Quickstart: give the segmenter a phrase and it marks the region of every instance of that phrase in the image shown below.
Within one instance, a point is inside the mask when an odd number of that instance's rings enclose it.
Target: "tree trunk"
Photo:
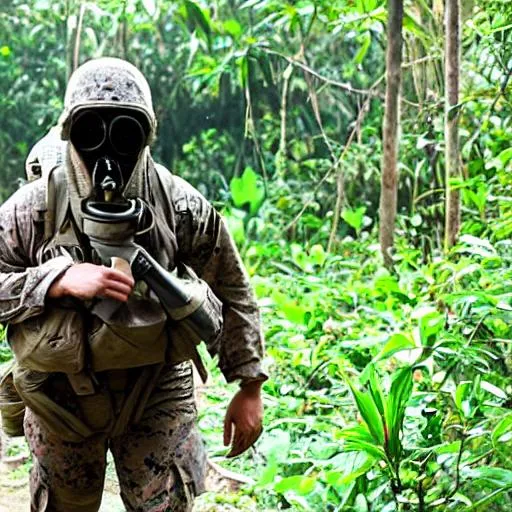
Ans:
[[[460,0],[446,0],[445,13],[445,106],[445,173],[446,201],[445,224],[445,251],[455,244],[460,226],[460,195],[458,190],[453,188],[449,181],[460,176],[458,124],[459,112],[458,104],[459,100],[460,43]]]
[[[390,252],[393,246],[396,211],[397,207],[397,189],[398,177],[397,164],[398,144],[400,89],[401,76],[403,0],[388,0],[388,11],[386,63],[386,86],[385,109],[383,129],[383,152],[381,176],[380,217],[380,243],[385,265],[389,267],[393,264]]]

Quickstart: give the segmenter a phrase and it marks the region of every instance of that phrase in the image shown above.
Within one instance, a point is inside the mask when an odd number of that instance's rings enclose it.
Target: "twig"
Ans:
[[[419,466],[419,472],[417,493],[418,497],[418,512],[425,512],[425,491],[423,486],[423,482],[425,478],[425,469],[428,461],[431,457],[434,451],[430,451],[427,455],[421,462]]]
[[[253,113],[252,104],[252,100],[251,96],[249,83],[248,82],[245,88],[246,102],[247,103],[245,119],[245,137],[250,132],[259,161],[263,176],[263,182],[264,186],[265,196],[268,196],[268,178],[265,164],[261,150],[256,133]]]
[[[403,68],[407,68],[421,63],[433,60],[440,59],[442,55],[428,55],[430,56],[426,56],[404,63],[402,63],[401,67]]]
[[[332,226],[327,247],[327,252],[330,253],[334,245],[336,239],[336,235],[338,227],[342,209],[345,202],[345,189],[344,174],[341,164],[337,170],[337,193]]]
[[[454,496],[458,490],[460,485],[460,467],[463,450],[465,441],[465,435],[466,437],[465,430],[462,434],[462,436],[456,464],[456,478],[454,486],[452,490],[448,495],[446,499],[448,500]]]
[[[335,169],[340,165],[348,151],[354,137],[357,132],[366,112],[366,107],[368,106],[372,96],[370,95],[366,98],[365,103],[359,112],[353,129],[349,136],[342,152],[336,163],[332,165],[313,190],[312,198],[330,176]],[[293,228],[303,214],[313,201],[311,197],[305,203],[298,214],[295,217],[285,228],[286,231]],[[383,74],[374,84],[370,89],[375,89],[384,78]]]
[[[500,97],[505,95],[508,83],[512,75],[512,65],[508,70],[508,71],[500,87],[500,90],[498,94],[493,101],[493,102],[490,107],[488,116],[488,118],[493,111]]]
[[[308,389],[310,384],[317,373],[325,367],[332,363],[331,359],[320,362],[311,372],[306,381],[303,389]]]
[[[480,318],[468,339],[468,340],[465,344],[464,349],[470,346],[474,339],[478,330],[482,327],[483,323],[487,317],[491,313],[486,313]],[[459,360],[457,358],[447,369],[443,378],[440,384],[437,389],[441,390],[444,385],[447,381],[453,371],[459,364]]]
[[[211,459],[207,459],[207,464],[222,477],[236,482],[248,485],[254,485],[255,481],[251,478],[234,472],[226,469],[212,461]]]
[[[425,498],[424,494],[423,483],[424,478],[423,475],[418,478],[418,489],[417,493],[418,497],[418,512],[424,512],[425,510],[425,502],[424,498]]]
[[[367,90],[355,88],[350,84],[337,81],[321,75],[310,67],[297,59],[287,56],[279,52],[268,49],[263,50],[269,54],[277,56],[285,60],[289,63],[300,68],[316,78],[328,84],[356,94],[374,96],[378,96],[378,93],[373,91],[374,86]]]
[[[303,70],[305,79],[307,85],[313,111],[323,139],[325,144],[329,151],[333,165],[335,165],[337,177],[336,181],[337,185],[337,192],[332,226],[327,247],[327,252],[331,252],[336,236],[339,220],[344,203],[345,196],[344,185],[344,178],[341,165],[337,165],[337,159],[334,150],[325,130],[323,124],[318,99],[318,95],[313,85],[311,75],[308,71]],[[307,62],[305,56],[305,49],[304,44],[301,44],[301,49],[299,55],[302,62],[307,66]]]
[[[302,69],[323,82],[330,85],[353,93],[362,95],[379,96],[378,92],[374,91],[375,85],[366,90],[353,87],[350,83],[346,83],[335,80],[322,75],[304,63],[292,57],[287,56],[279,52],[267,48],[263,50],[269,54],[277,56],[285,60],[289,63]],[[439,59],[439,55],[435,55],[431,56],[427,56],[402,64],[402,68],[406,68],[424,62]],[[410,102],[415,106],[417,106],[417,104]]]

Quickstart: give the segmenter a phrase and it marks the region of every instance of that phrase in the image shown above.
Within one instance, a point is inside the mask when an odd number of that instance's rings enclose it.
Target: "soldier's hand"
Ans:
[[[65,296],[72,296],[84,300],[92,299],[96,297],[109,298],[115,299],[126,303],[134,285],[134,279],[118,270],[99,265],[88,263],[75,264],[68,268],[66,272],[52,284],[48,292],[48,296],[52,298],[59,298]]]
[[[231,444],[231,450],[226,457],[234,457],[241,454],[254,444],[262,432],[263,407],[260,390],[261,388],[261,382],[254,382],[240,389],[233,398],[229,406],[225,417],[224,426],[224,446]]]

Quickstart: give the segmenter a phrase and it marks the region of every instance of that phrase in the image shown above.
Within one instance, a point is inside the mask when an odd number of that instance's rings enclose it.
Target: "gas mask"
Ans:
[[[149,122],[145,115],[135,109],[104,107],[100,108],[81,110],[72,117],[70,129],[70,140],[80,155],[93,179],[94,192],[97,199],[111,201],[121,194],[124,186],[129,179],[143,149],[147,143],[149,131]]]

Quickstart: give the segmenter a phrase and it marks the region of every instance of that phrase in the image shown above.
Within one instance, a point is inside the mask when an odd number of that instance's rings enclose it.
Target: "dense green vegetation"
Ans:
[[[445,254],[442,243],[444,219],[443,1],[405,2],[398,210],[393,268],[383,267],[377,238],[380,185],[387,9],[382,0],[262,0],[234,1],[104,0],[93,3],[12,0],[0,15],[0,192],[4,200],[23,177],[24,160],[31,145],[59,118],[66,81],[75,61],[102,55],[123,56],[138,65],[150,80],[160,124],[155,157],[194,184],[222,210],[242,252],[262,307],[271,379],[265,386],[266,429],[255,451],[224,465],[255,480],[237,494],[207,495],[206,501],[243,510],[388,511],[487,510],[504,511],[512,509],[512,193],[512,84],[512,4],[501,0],[464,1],[463,17],[460,121],[462,178],[452,184],[462,192],[462,225],[458,244]],[[215,383],[206,390],[211,407],[202,407],[200,423],[214,461],[225,452],[220,446],[223,408],[229,393],[210,361]],[[9,358],[6,347],[0,347],[0,358]]]

